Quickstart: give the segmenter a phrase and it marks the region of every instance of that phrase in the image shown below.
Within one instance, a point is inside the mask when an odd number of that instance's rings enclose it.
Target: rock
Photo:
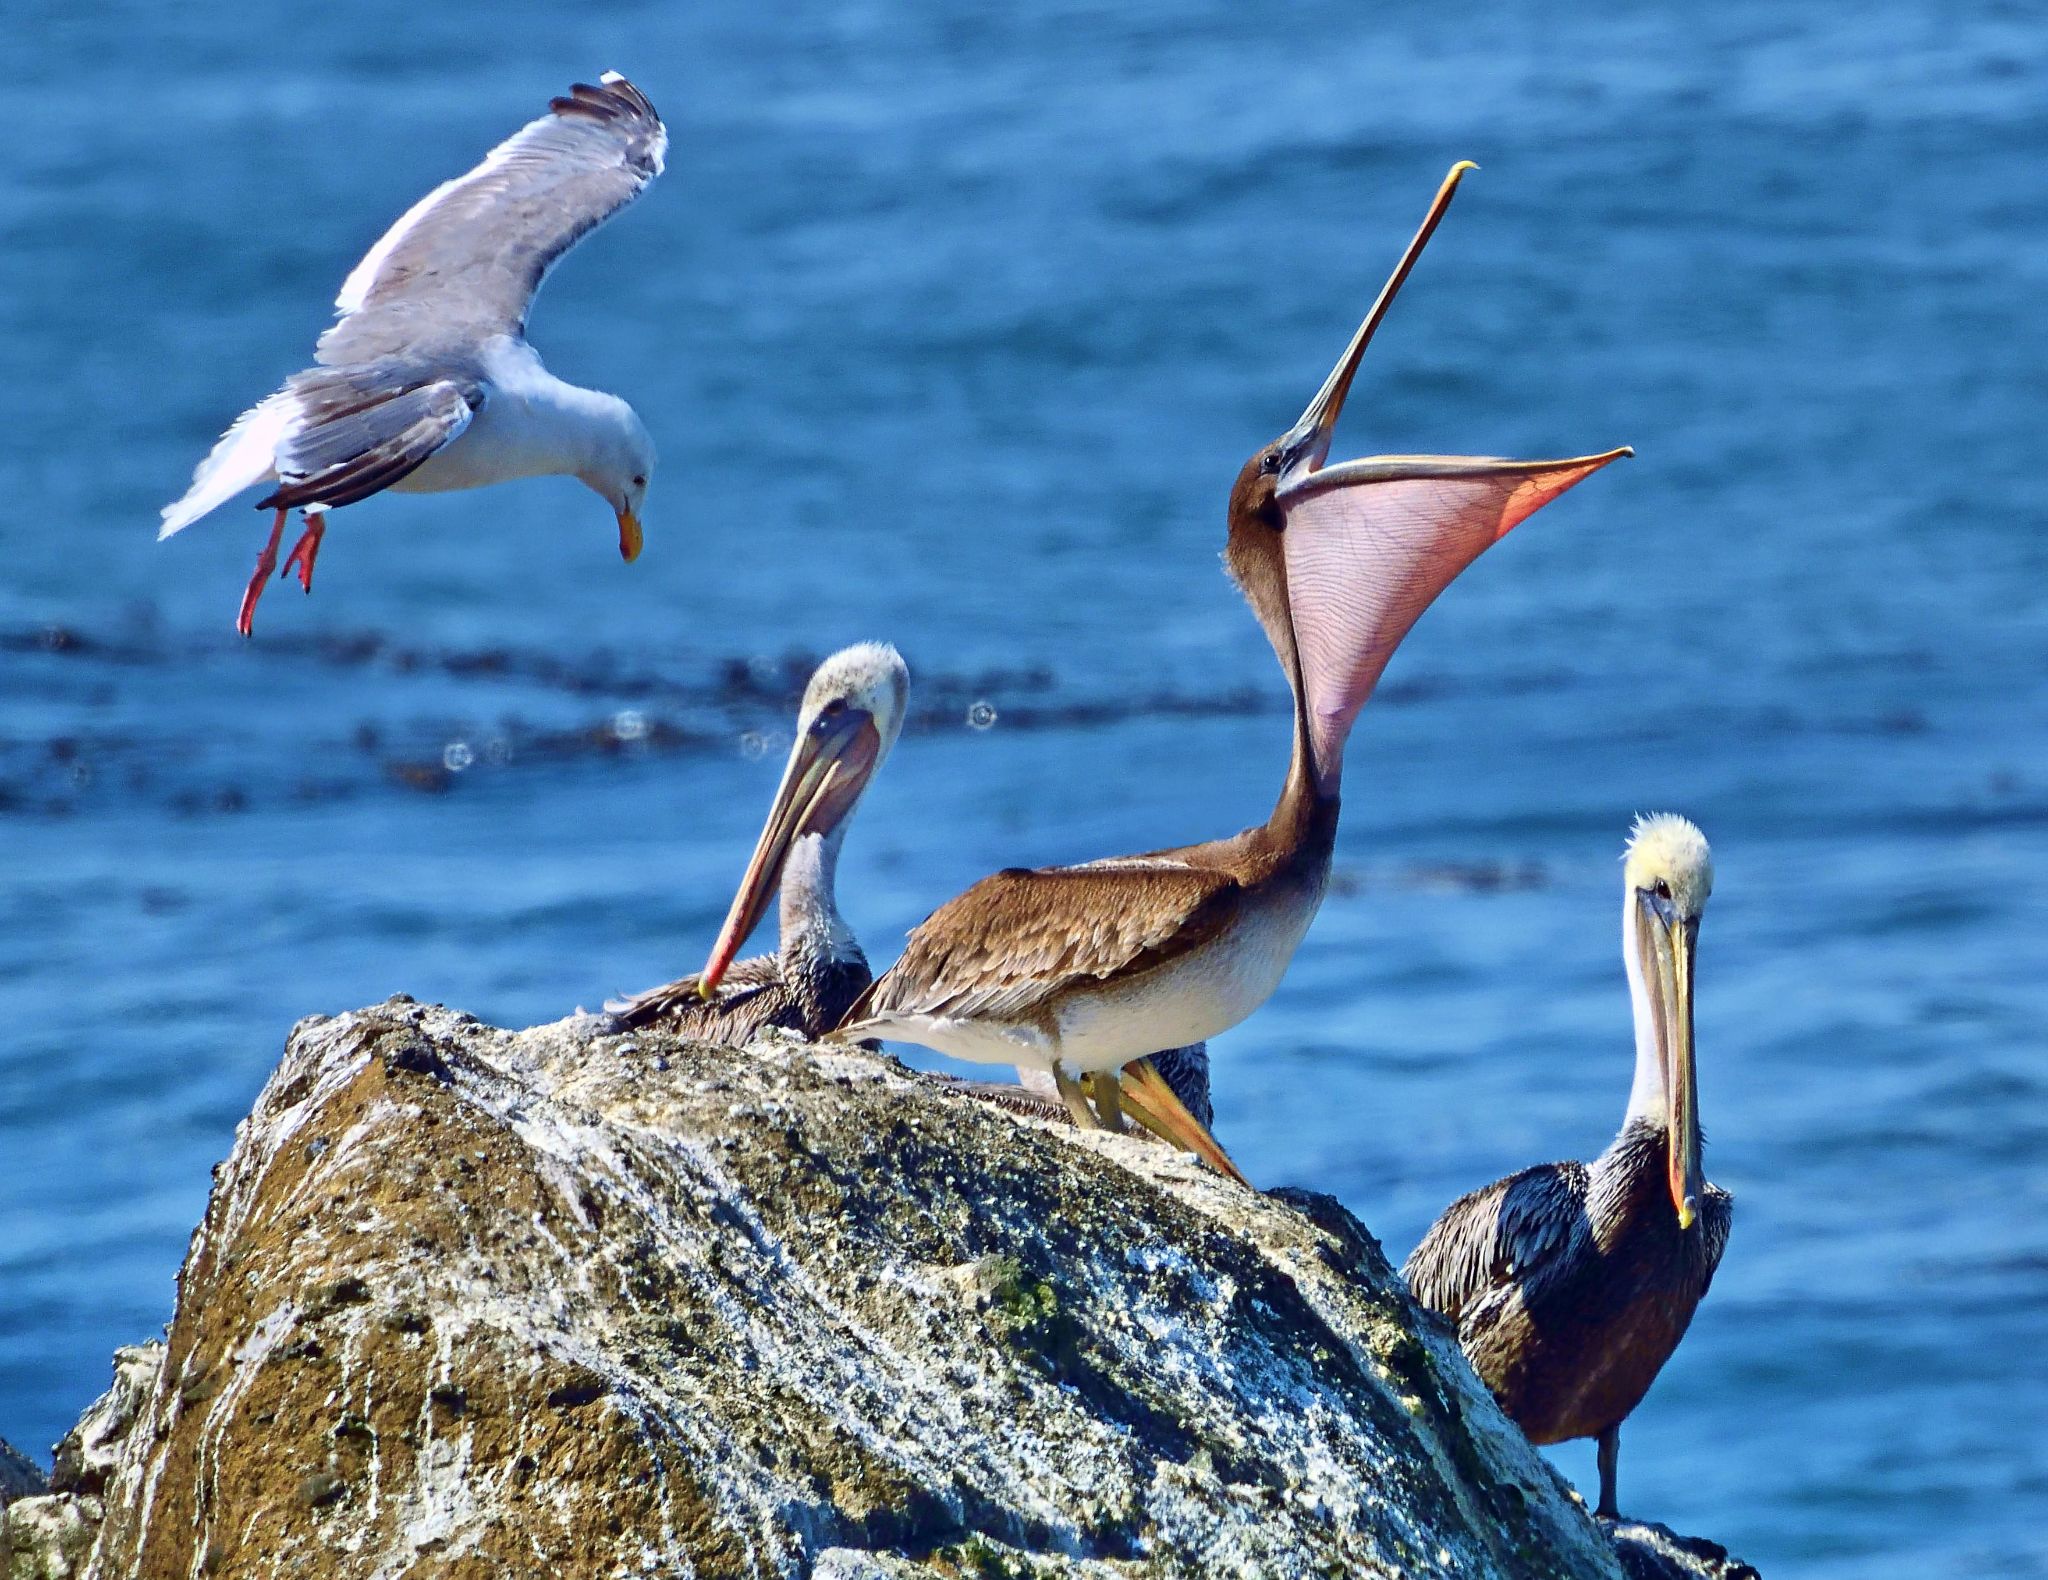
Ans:
[[[0,1510],[4,1510],[11,1501],[40,1494],[47,1490],[47,1481],[40,1469],[30,1458],[0,1438]]]
[[[1617,1552],[1628,1580],[1761,1580],[1757,1569],[1731,1557],[1721,1545],[1701,1539],[1681,1537],[1663,1524],[1624,1519],[1599,1521]]]
[[[114,1356],[113,1383],[56,1446],[50,1487],[59,1493],[101,1494],[135,1422],[155,1388],[164,1363],[165,1345],[157,1341],[118,1349]]]
[[[114,1382],[57,1445],[53,1471],[46,1487],[37,1473],[37,1489],[50,1495],[22,1499],[10,1507],[0,1498],[0,1580],[68,1580],[81,1574],[104,1520],[104,1503],[99,1497],[138,1416],[157,1384],[166,1346],[155,1342],[119,1349],[114,1356]]]
[[[73,1580],[83,1575],[103,1518],[103,1507],[98,1499],[59,1494],[23,1498],[8,1505],[0,1520],[0,1575],[7,1580]]]
[[[1158,1146],[1020,1119],[929,1084],[879,1056],[772,1041],[741,1052],[579,1021],[516,1034],[396,999],[353,1015],[302,1022],[236,1141],[190,1249],[167,1351],[119,1366],[147,1390],[138,1407],[96,1405],[63,1458],[73,1485],[98,1484],[107,1512],[91,1575],[770,1575],[892,1580],[946,1576],[1387,1575],[1622,1576],[1616,1552],[1561,1481],[1500,1414],[1440,1328],[1421,1322],[1375,1241],[1329,1198],[1254,1196]]]

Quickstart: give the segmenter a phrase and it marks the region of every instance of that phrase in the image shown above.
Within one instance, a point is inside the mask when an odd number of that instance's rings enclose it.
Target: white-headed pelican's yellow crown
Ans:
[[[1667,813],[1639,815],[1632,829],[1625,855],[1625,881],[1633,890],[1653,890],[1660,880],[1667,886],[1675,909],[1682,915],[1699,916],[1712,889],[1713,870],[1710,846],[1700,829],[1686,817]]]

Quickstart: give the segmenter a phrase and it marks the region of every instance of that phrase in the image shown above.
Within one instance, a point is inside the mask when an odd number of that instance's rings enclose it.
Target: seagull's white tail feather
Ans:
[[[192,483],[185,496],[163,509],[159,540],[175,534],[247,488],[274,476],[274,458],[278,445],[297,416],[297,401],[287,392],[279,392],[241,414],[195,470]]]

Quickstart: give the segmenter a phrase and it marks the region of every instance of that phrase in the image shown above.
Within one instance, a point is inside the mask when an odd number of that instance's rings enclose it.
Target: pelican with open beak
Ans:
[[[1044,1070],[1079,1123],[1120,1127],[1119,1072],[1148,1052],[1203,1042],[1245,1019],[1274,991],[1325,894],[1335,833],[1345,738],[1392,654],[1427,605],[1477,556],[1516,524],[1627,450],[1549,462],[1460,457],[1382,457],[1325,468],[1335,426],[1367,346],[1468,169],[1452,169],[1386,285],[1296,425],[1244,463],[1230,497],[1226,563],[1271,641],[1293,693],[1294,743],[1281,796],[1267,822],[1221,840],[1071,866],[1004,870],[966,890],[916,928],[901,958],[858,1003],[835,1035],[847,1039],[898,1038],[962,1059]],[[1093,1115],[1079,1078],[1093,1077]]]
[[[862,642],[822,661],[808,684],[799,710],[796,737],[771,809],[706,965],[693,975],[606,1006],[630,1026],[651,1025],[738,1045],[768,1026],[784,1027],[814,1038],[832,1029],[873,979],[868,962],[836,906],[834,873],[845,830],[868,784],[897,739],[907,705],[909,676],[901,657],[889,645]],[[778,954],[734,961],[779,892],[781,937]]]
[[[1590,1165],[1572,1162],[1530,1168],[1458,1199],[1435,1223],[1403,1268],[1415,1298],[1453,1321],[1467,1356],[1512,1419],[1539,1445],[1590,1436],[1598,1440],[1599,1515],[1617,1518],[1618,1426],[1635,1409],[1686,1331],[1724,1252],[1732,1220],[1732,1196],[1703,1180],[1693,1044],[1693,969],[1699,924],[1712,884],[1711,852],[1698,828],[1682,817],[1663,815],[1638,820],[1625,859],[1623,950],[1634,1015],[1637,1064],[1625,1121],[1613,1144]]]

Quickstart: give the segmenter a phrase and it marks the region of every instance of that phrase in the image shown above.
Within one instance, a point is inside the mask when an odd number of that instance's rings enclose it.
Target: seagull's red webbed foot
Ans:
[[[277,552],[287,514],[285,509],[277,509],[266,545],[259,554],[256,566],[242,599],[236,623],[239,634],[246,638],[252,634],[253,614],[269,577],[277,563]]]
[[[304,517],[306,524],[305,530],[287,558],[280,579],[296,566],[302,589],[310,594],[315,563],[325,529],[324,520],[325,512],[307,511]]]

